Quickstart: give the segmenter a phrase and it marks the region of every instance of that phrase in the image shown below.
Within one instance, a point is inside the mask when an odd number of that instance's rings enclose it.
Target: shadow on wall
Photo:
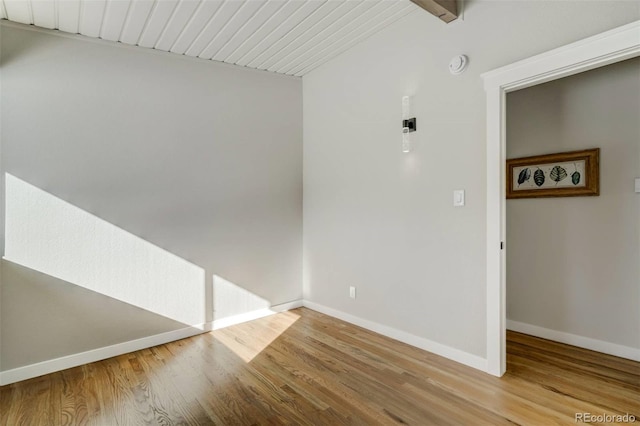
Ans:
[[[188,325],[199,325],[205,323],[207,318],[206,285],[204,269],[152,244],[46,192],[10,174],[6,174],[6,234],[5,259],[52,277],[71,283]],[[213,277],[214,295],[214,309],[217,318],[270,308],[270,302],[216,275]]]
[[[184,324],[98,293],[2,259],[2,319],[0,323],[2,342],[0,349],[0,371],[10,370],[50,360],[133,341],[147,337],[176,332],[181,336],[185,334],[196,334],[202,331],[200,327],[188,327]]]
[[[83,287],[191,326],[205,321],[204,302],[204,270],[68,203],[11,175],[6,173],[6,227],[5,259],[54,277]]]

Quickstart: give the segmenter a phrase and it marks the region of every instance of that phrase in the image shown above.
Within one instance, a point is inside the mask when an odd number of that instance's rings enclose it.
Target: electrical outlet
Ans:
[[[356,297],[356,287],[352,286],[350,286],[349,291],[349,297],[353,299],[357,298]]]

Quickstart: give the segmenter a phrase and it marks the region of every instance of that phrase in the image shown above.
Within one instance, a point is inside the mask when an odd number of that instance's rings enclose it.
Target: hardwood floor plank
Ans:
[[[543,369],[526,363],[521,364],[513,359],[511,366],[513,373],[526,380],[537,383],[540,391],[546,391],[569,397],[577,401],[592,405],[603,411],[613,412],[624,410],[635,415],[639,410],[638,393],[634,391],[623,390],[610,385],[606,382],[598,379],[585,380],[586,375],[582,376],[574,371],[566,371],[560,368],[547,366]],[[593,385],[598,382],[598,386]]]
[[[56,425],[67,426],[74,425],[76,416],[76,391],[69,383],[64,374],[60,373],[56,379],[52,380],[50,394],[51,392],[51,403],[49,410]]]
[[[297,393],[304,396],[311,405],[320,413],[327,413],[332,417],[336,417],[337,413],[329,411],[333,407],[340,407],[340,413],[358,413],[361,418],[373,421],[364,409],[351,403],[358,399],[341,389],[336,388],[337,384],[328,377],[317,375],[311,376],[307,372],[310,356],[299,358],[297,353],[291,352],[289,347],[282,346],[277,341],[271,346],[262,353],[259,359],[253,361],[252,366],[264,376],[273,382],[278,383],[281,388],[289,386]],[[347,416],[342,416],[342,423],[350,423]]]
[[[172,381],[170,376],[161,373],[165,367],[164,360],[158,358],[156,351],[148,350],[144,350],[140,357],[131,359],[129,361],[140,380],[148,380],[153,407],[160,407],[159,412],[167,412],[166,416],[160,416],[156,415],[156,421],[166,424],[176,423],[193,425],[202,423],[207,417],[203,408],[196,401],[187,401],[184,396],[177,390]]]
[[[610,414],[633,414],[640,422],[640,363],[512,332],[507,332],[508,372],[500,379],[419,349],[305,308],[301,308],[224,329],[6,386],[0,388],[0,426],[30,425],[277,425],[288,424],[311,425],[502,425],[513,424],[528,425],[575,424],[575,413]]]
[[[569,345],[536,337],[513,331],[507,331],[508,338],[510,345],[521,344],[534,350],[539,349],[557,356],[561,359],[568,358],[580,363],[585,362],[593,362],[598,365],[629,374],[636,377],[640,376],[640,367],[638,362]]]

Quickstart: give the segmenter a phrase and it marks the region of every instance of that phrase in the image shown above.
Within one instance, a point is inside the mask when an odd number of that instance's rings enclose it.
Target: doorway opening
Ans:
[[[504,241],[506,237],[505,163],[506,159],[506,99],[507,93],[566,77],[611,64],[640,56],[640,20],[632,23],[487,73],[483,75],[487,97],[487,270],[486,274],[487,288],[486,310],[487,314],[487,372],[500,377],[506,370],[506,262]]]
[[[637,284],[640,280],[640,198],[634,187],[635,178],[640,176],[640,56],[510,93],[506,97],[506,158],[513,164],[527,157],[552,154],[553,163],[528,165],[507,171],[512,181],[506,204],[506,327],[510,330],[620,357],[640,361],[640,289]],[[584,170],[586,161],[571,157],[586,152],[590,152],[589,162],[598,163]],[[582,191],[593,183],[600,195],[592,196],[595,192]]]

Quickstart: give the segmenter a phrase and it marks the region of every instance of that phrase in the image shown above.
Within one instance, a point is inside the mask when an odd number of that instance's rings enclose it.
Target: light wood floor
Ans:
[[[481,425],[522,424],[532,425],[573,424],[575,412],[632,414],[640,420],[640,364],[618,358],[514,333],[508,333],[508,372],[503,378],[497,378],[307,309],[302,308],[225,329],[18,383],[0,388],[0,425],[62,425],[71,424],[126,425],[293,424],[338,425],[344,424]]]

